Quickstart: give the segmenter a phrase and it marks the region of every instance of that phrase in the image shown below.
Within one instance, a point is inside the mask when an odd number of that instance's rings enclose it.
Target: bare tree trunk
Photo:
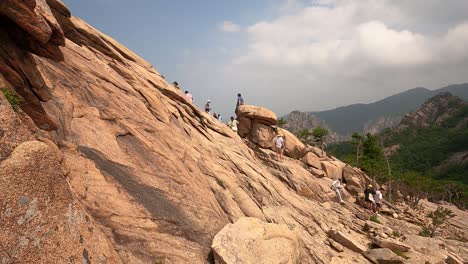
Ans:
[[[381,139],[380,143],[383,150],[384,157],[386,162],[388,173],[388,179],[389,187],[388,196],[388,200],[391,201],[391,195],[392,173],[390,163],[386,152],[383,144],[383,140]]]
[[[356,167],[359,167],[359,153],[360,149],[361,141],[360,141],[357,146],[356,151]]]

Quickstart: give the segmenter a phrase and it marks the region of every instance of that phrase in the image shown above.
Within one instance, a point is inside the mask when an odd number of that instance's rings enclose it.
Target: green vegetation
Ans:
[[[329,132],[328,130],[319,126],[312,130],[312,136],[313,136],[315,141],[319,144],[322,151],[322,157],[323,155],[324,148],[325,142],[325,138],[328,136]]]
[[[287,125],[287,121],[285,119],[281,118],[280,120],[279,118],[277,125],[282,128],[286,123]]]
[[[312,131],[308,129],[302,129],[296,133],[297,138],[303,143],[309,145],[313,145],[314,141],[313,143]]]
[[[325,140],[329,133],[329,131],[325,128],[318,126],[311,130],[307,129],[305,129],[301,130],[296,133],[296,137],[303,143],[309,145],[316,145],[320,147],[322,151],[322,157],[325,144]]]
[[[331,154],[354,166],[359,167],[380,183],[384,183],[392,188],[387,193],[391,196],[391,200],[403,199],[411,205],[416,206],[420,199],[427,198],[433,201],[447,201],[453,203],[462,208],[468,208],[468,178],[466,174],[468,170],[468,163],[460,161],[456,154],[466,155],[468,148],[468,104],[453,100],[448,105],[440,114],[453,113],[443,121],[423,127],[411,125],[407,129],[395,130],[388,129],[377,135],[368,135],[364,137],[355,132],[350,141],[332,145],[326,150]],[[385,155],[384,147],[396,147]]]
[[[216,181],[219,186],[220,186],[224,189],[226,189],[224,182],[220,179],[216,178]]]
[[[393,237],[397,237],[396,238],[400,237],[400,233],[399,232],[394,230],[392,233]]]
[[[433,237],[434,237],[436,232],[438,228],[442,226],[446,221],[455,216],[455,215],[450,209],[442,207],[438,207],[435,211],[432,212],[427,215],[432,221],[432,223],[423,227],[419,234],[422,236]]]
[[[371,215],[369,220],[376,223],[381,224],[381,223],[378,219],[376,215]]]
[[[405,259],[409,259],[409,257],[404,254],[404,252],[398,249],[394,249],[396,250],[392,250],[395,254]]]
[[[1,91],[4,95],[12,107],[14,111],[18,111],[19,107],[19,103],[20,105],[22,101],[21,100],[17,95],[8,89],[6,88],[1,88]]]

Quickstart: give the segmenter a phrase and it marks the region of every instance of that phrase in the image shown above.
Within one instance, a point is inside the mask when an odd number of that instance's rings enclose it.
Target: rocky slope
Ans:
[[[248,106],[243,111],[244,139],[187,101],[178,89],[168,84],[152,66],[120,44],[72,15],[60,0],[37,0],[25,1],[5,0],[0,3],[0,82],[23,99],[20,112],[14,112],[0,93],[0,154],[1,207],[0,254],[1,263],[224,263],[250,263],[247,256],[229,262],[213,239],[227,225],[245,217],[258,219],[251,222],[243,220],[238,223],[264,234],[251,237],[256,241],[278,235],[280,242],[287,240],[292,251],[289,263],[368,263],[372,260],[366,246],[376,237],[388,240],[398,230],[410,243],[408,263],[445,261],[455,254],[467,260],[466,243],[449,237],[467,231],[466,220],[450,225],[450,230],[436,245],[432,239],[424,240],[434,248],[429,255],[421,242],[412,242],[420,228],[411,219],[413,212],[389,211],[389,216],[380,217],[385,226],[368,221],[370,213],[353,203],[355,199],[350,193],[359,194],[369,178],[361,172],[327,155],[321,156],[316,149],[303,145],[291,134],[287,134],[286,159],[281,163],[275,161],[269,144],[276,115],[267,110]],[[329,189],[332,180],[343,176],[349,179],[348,190],[343,192],[347,203],[342,205],[333,202],[335,194]],[[228,235],[221,245],[229,247],[239,241]],[[273,250],[258,242],[253,253]],[[267,224],[278,225],[278,233],[262,226]],[[456,212],[465,220],[465,212]],[[364,230],[366,223],[374,228]]]
[[[440,125],[446,120],[451,117],[462,107],[468,105],[468,103],[459,97],[455,96],[448,92],[444,92],[434,97],[427,101],[416,111],[411,112],[405,115],[400,123],[396,128],[397,131],[401,131],[406,130],[413,127],[425,128],[434,125]]]

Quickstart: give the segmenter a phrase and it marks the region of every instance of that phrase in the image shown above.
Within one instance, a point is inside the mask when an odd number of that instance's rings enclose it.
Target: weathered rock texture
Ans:
[[[212,247],[214,251],[216,264],[240,264],[244,263],[259,264],[273,264],[277,263],[288,264],[301,263],[301,248],[300,241],[296,233],[292,231],[285,225],[266,223],[256,218],[242,218],[233,224],[229,224],[220,231],[214,238]]]
[[[366,221],[370,214],[356,204],[348,203],[341,205],[334,202],[335,194],[329,188],[333,178],[339,177],[339,171],[330,176],[314,163],[308,165],[300,160],[309,152],[318,152],[300,143],[293,135],[286,135],[288,157],[282,164],[273,160],[274,153],[238,136],[228,128],[187,101],[178,89],[168,84],[152,66],[120,44],[72,15],[59,0],[31,0],[27,1],[2,1],[0,5],[0,79],[24,100],[19,113],[15,113],[2,101],[0,128],[3,132],[0,159],[1,226],[0,230],[1,259],[3,263],[30,263],[32,259],[50,263],[62,263],[65,258],[74,263],[205,263],[214,261],[211,246],[214,237],[225,226],[243,217],[254,217],[264,222],[285,225],[294,230],[300,240],[300,262],[305,263],[369,263],[363,255],[345,247],[341,253],[327,244],[331,228],[365,245],[371,241],[373,235],[362,231]],[[269,111],[264,114],[255,108],[242,118],[249,120],[242,131],[249,136],[255,124],[272,125],[277,117]],[[386,225],[408,235],[418,234],[419,227],[404,220],[389,218]],[[445,239],[447,250],[466,259],[466,242]],[[324,155],[320,163],[342,164],[334,158]],[[257,142],[270,139],[261,131]],[[458,231],[466,227],[453,227]],[[350,195],[344,190],[344,198]],[[16,136],[15,129],[22,132]],[[414,247],[416,253],[423,251]]]

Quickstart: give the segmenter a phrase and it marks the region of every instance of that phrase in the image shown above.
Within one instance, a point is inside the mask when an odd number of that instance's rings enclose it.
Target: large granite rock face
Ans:
[[[301,263],[301,250],[300,241],[296,233],[292,231],[285,225],[272,224],[263,222],[255,218],[242,218],[233,224],[229,224],[225,227],[215,236],[212,246],[215,256],[215,264],[273,264],[277,263],[286,264],[290,264]]]
[[[309,166],[301,160],[311,150],[286,131],[286,159],[277,163],[271,150],[248,146],[237,134],[186,100],[179,90],[168,84],[152,66],[120,44],[71,14],[59,0],[29,0],[25,1],[2,1],[0,8],[0,79],[24,100],[19,113],[15,113],[2,101],[0,128],[1,132],[0,208],[3,226],[0,230],[1,261],[8,263],[30,262],[34,259],[44,263],[63,263],[63,256],[73,263],[205,263],[214,261],[210,253],[213,239],[225,226],[244,217],[251,217],[293,229],[301,239],[298,258],[301,263],[369,263],[362,254],[363,248],[353,251],[346,247],[340,252],[326,245],[329,229],[336,228],[352,241],[365,245],[372,240],[362,230],[365,222],[355,216],[365,210],[352,203],[341,205],[335,202],[335,194],[330,188],[333,176],[326,175],[316,176],[322,170]],[[252,121],[244,127],[250,136],[255,120],[266,126],[276,125],[276,115],[267,111],[259,111],[255,107],[245,112],[245,118]],[[410,225],[404,229],[410,235],[418,234],[419,228],[398,219],[389,219],[388,223],[392,228]],[[464,257],[464,243],[445,240],[451,246],[448,250]],[[465,228],[453,224],[452,234]],[[61,42],[59,26],[65,36]],[[27,25],[33,21],[39,21],[37,25]]]
[[[16,114],[0,92],[0,151],[2,155],[0,159],[0,263],[64,263],[68,262],[91,263],[122,263],[119,258],[110,240],[98,227],[92,217],[74,197],[70,190],[65,177],[66,170],[62,164],[63,154],[53,142],[45,137],[21,111]]]

